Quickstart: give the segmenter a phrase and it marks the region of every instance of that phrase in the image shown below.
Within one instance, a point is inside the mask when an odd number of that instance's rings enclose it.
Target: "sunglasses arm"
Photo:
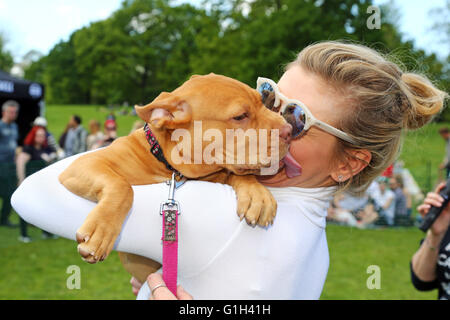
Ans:
[[[356,141],[352,139],[352,138],[342,131],[335,128],[319,120],[315,119],[314,119],[310,125],[314,125],[323,130],[341,139],[350,143],[354,144],[357,142]]]

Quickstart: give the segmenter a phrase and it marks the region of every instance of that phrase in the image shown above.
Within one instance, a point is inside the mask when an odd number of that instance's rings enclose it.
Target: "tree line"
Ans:
[[[339,1],[321,0],[204,0],[201,7],[188,4],[175,4],[169,0],[124,0],[119,9],[108,18],[91,24],[73,32],[68,40],[57,43],[48,54],[30,65],[25,72],[25,78],[46,84],[46,101],[50,104],[141,104],[150,102],[162,91],[171,91],[194,74],[204,74],[212,72],[233,77],[254,87],[258,76],[268,77],[277,80],[283,72],[284,65],[293,59],[302,48],[317,41],[341,39],[358,42],[390,54],[410,70],[415,70],[426,74],[436,81],[438,86],[448,92],[450,88],[448,63],[439,60],[434,54],[428,55],[422,50],[415,48],[413,41],[404,41],[392,13],[396,8],[381,6],[381,28],[369,29],[367,23],[369,16],[368,7],[373,5],[372,0],[343,0]]]

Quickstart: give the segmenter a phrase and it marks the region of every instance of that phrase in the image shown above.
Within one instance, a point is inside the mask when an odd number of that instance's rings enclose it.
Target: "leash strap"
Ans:
[[[178,256],[178,217],[180,213],[180,206],[178,202],[174,200],[175,189],[181,186],[186,180],[176,181],[175,179],[176,173],[174,172],[170,181],[168,181],[169,187],[169,193],[168,200],[162,203],[161,202],[160,213],[162,216],[162,251],[163,261],[162,265],[163,273],[163,279],[170,291],[176,296],[177,286]]]
[[[163,233],[162,237],[163,245],[163,261],[162,265],[163,271],[163,279],[167,286],[170,291],[176,296],[177,286],[178,252],[178,210],[165,210],[162,212],[163,216]]]

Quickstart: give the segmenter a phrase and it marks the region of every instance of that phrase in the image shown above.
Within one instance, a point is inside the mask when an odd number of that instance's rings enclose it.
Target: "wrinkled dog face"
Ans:
[[[136,106],[137,114],[149,124],[162,145],[166,158],[183,172],[188,177],[201,177],[225,168],[237,174],[274,174],[278,169],[279,162],[287,152],[289,139],[286,139],[286,132],[290,133],[290,127],[280,115],[267,109],[262,103],[260,95],[257,91],[238,81],[224,76],[211,74],[203,76],[193,76],[180,87],[170,93],[163,92],[151,103],[142,107]],[[265,173],[263,168],[267,168]]]

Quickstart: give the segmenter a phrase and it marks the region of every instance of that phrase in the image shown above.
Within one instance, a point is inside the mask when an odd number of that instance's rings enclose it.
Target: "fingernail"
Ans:
[[[86,236],[84,239],[85,243],[86,242],[91,238],[88,236]]]

